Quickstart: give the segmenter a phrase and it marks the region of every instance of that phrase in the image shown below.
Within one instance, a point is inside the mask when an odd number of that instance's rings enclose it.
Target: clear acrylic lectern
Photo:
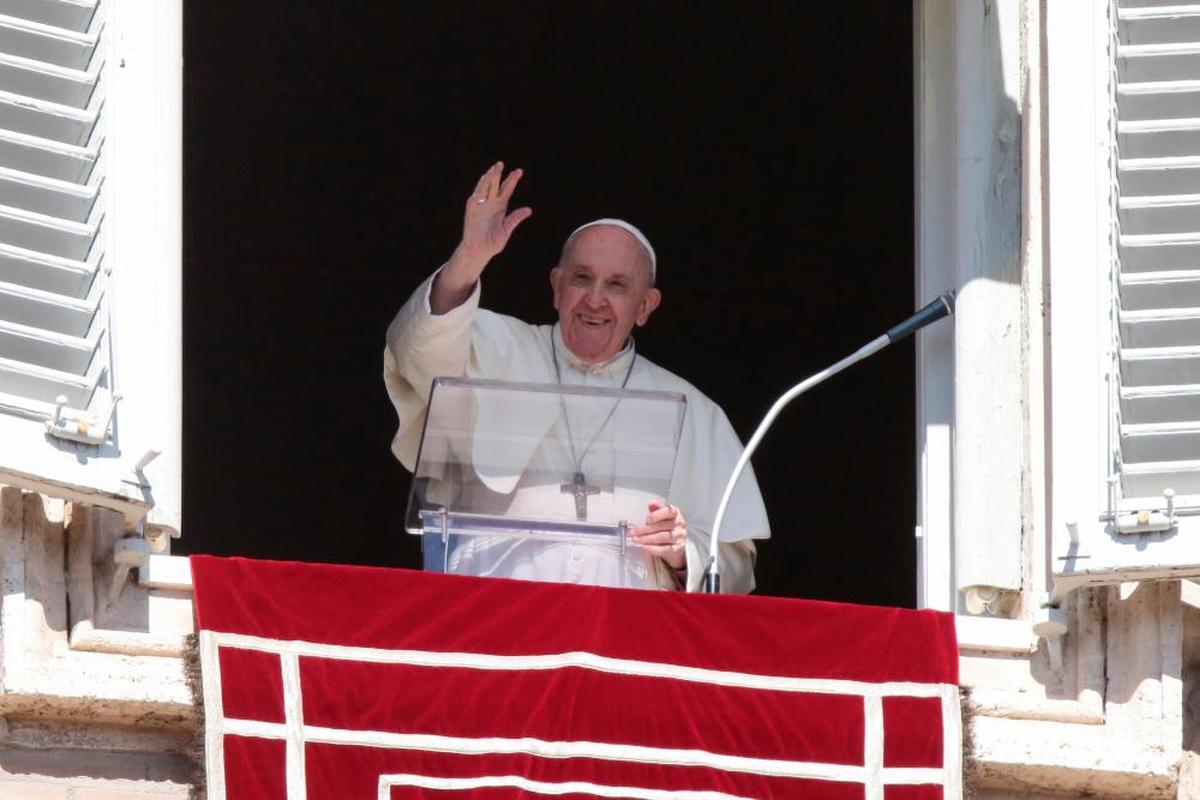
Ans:
[[[644,520],[650,500],[667,500],[686,409],[686,398],[681,393],[437,378],[433,385],[406,515],[406,531],[423,536],[425,570],[616,586],[652,585],[654,565],[627,537],[628,528]]]

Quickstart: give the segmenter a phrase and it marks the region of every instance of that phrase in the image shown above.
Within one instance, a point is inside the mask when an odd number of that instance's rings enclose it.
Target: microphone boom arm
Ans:
[[[907,319],[841,360],[792,387],[774,403],[745,447],[724,490],[716,512],[702,584],[702,591],[710,593],[719,593],[720,587],[718,550],[720,529],[736,484],[754,452],[780,412],[796,397],[845,369],[929,324],[953,313],[954,307],[954,293],[950,291],[944,293]]]

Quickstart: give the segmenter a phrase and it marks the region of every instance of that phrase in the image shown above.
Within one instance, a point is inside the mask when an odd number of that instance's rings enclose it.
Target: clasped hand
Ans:
[[[687,563],[686,555],[687,523],[681,510],[674,506],[655,499],[648,504],[649,512],[642,524],[634,526],[631,530],[632,541],[641,546],[651,555],[660,558],[669,566],[677,570],[682,569]]]

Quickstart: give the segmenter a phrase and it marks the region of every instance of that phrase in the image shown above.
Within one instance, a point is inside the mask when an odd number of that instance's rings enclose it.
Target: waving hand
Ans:
[[[509,213],[507,204],[523,174],[521,169],[514,169],[504,178],[504,162],[496,162],[479,179],[474,190],[465,203],[462,240],[434,283],[430,298],[431,310],[436,314],[444,313],[462,303],[470,294],[476,281],[491,259],[503,251],[513,231],[533,213],[529,207],[521,207]]]

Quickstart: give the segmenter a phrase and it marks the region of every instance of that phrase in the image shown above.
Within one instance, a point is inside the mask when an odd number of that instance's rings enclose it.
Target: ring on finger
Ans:
[[[487,201],[487,197],[485,196],[475,197],[475,203],[478,204],[482,204],[486,202]]]

